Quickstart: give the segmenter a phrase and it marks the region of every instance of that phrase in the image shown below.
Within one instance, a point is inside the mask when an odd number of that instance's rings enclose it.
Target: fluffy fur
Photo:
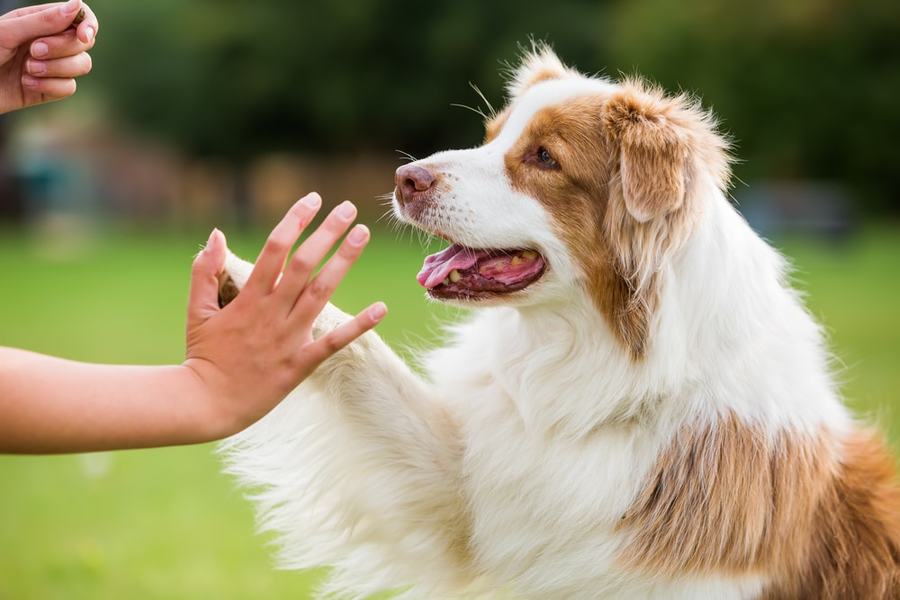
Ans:
[[[525,58],[509,85],[510,105],[488,124],[484,146],[440,153],[416,163],[438,175],[435,192],[412,213],[395,204],[400,217],[469,247],[536,248],[550,265],[541,280],[520,292],[476,304],[472,318],[454,328],[452,341],[425,359],[425,377],[413,372],[372,332],[329,360],[268,416],[224,445],[230,471],[253,489],[263,529],[277,532],[285,568],[333,567],[326,591],[357,598],[382,589],[400,589],[409,597],[636,598],[891,598],[900,595],[900,498],[890,457],[877,436],[857,426],[835,391],[822,332],[786,282],[785,261],[753,232],[727,201],[728,149],[709,115],[687,96],[671,97],[636,80],[616,82],[579,75],[542,47]],[[229,256],[223,283],[230,295],[240,288],[252,265]],[[317,324],[320,333],[347,317],[330,305]],[[559,168],[536,168],[533,155],[540,147],[551,151]]]

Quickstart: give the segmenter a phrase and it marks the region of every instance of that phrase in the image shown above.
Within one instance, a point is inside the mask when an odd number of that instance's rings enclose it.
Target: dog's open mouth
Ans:
[[[539,252],[528,249],[501,250],[497,249],[471,249],[455,243],[444,250],[427,257],[417,279],[432,297],[443,299],[485,299],[522,290],[541,278],[547,265]]]

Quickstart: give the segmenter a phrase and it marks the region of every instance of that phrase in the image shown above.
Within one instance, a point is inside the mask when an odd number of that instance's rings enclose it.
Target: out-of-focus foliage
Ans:
[[[896,143],[900,132],[900,3],[889,0],[756,0],[752,2],[641,0],[618,3],[611,17],[616,26],[608,47],[613,63],[652,76],[667,87],[699,92],[721,117],[725,128],[735,134],[738,155],[745,160],[736,171],[744,178],[798,178],[842,180],[856,187],[870,207],[887,208],[889,200],[900,200],[900,144]]]
[[[140,3],[94,0],[103,27],[95,54],[95,73],[115,112],[145,129],[173,140],[192,153],[240,159],[258,152],[283,149],[346,152],[401,148],[419,155],[447,147],[476,144],[481,135],[479,117],[448,106],[452,103],[479,104],[467,82],[475,82],[495,104],[502,103],[501,61],[512,61],[530,37],[550,41],[565,60],[585,71],[602,71],[611,75],[640,73],[670,88],[696,92],[715,110],[738,143],[738,176],[834,178],[853,185],[871,208],[895,207],[900,178],[900,4],[892,0],[810,0],[735,2],[704,0],[571,0],[526,4],[512,1],[296,0],[158,0]]]
[[[229,0],[160,0],[138,4],[99,0],[94,3],[103,22],[102,41],[95,50],[95,75],[102,81],[119,113],[198,152],[240,156],[279,148],[348,151],[359,149],[428,151],[442,145],[473,144],[481,137],[479,117],[449,105],[454,102],[477,104],[480,100],[467,84],[471,81],[483,86],[489,98],[501,99],[501,60],[513,59],[530,34],[559,41],[560,52],[577,63],[596,64],[602,47],[596,24],[604,22],[601,3],[573,2],[560,9],[549,2],[523,12],[514,2],[428,2],[364,0],[272,0],[261,2],[240,2]]]

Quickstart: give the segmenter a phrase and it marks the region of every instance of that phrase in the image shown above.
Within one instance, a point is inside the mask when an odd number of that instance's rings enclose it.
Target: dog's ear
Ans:
[[[228,252],[223,270],[218,277],[219,284],[218,293],[218,305],[223,308],[237,297],[253,270],[253,264],[241,259],[229,251]]]
[[[639,222],[645,222],[677,210],[684,201],[692,141],[688,118],[692,107],[686,106],[684,97],[666,98],[659,90],[647,90],[641,83],[625,82],[620,90],[607,101],[604,108],[604,121],[617,154],[622,196],[628,212]]]
[[[510,100],[514,100],[535,84],[545,81],[564,78],[576,74],[576,72],[562,63],[550,46],[544,43],[534,42],[529,50],[524,53],[518,66],[511,71],[511,75],[506,86],[508,96]]]

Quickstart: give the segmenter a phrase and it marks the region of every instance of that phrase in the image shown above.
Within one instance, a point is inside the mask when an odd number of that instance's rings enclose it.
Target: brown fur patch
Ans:
[[[508,106],[507,108],[485,121],[485,134],[484,143],[487,144],[494,140],[499,134],[507,120],[511,109]]]
[[[219,308],[223,308],[236,298],[240,291],[229,274],[223,273],[219,278],[218,301]]]
[[[772,436],[732,415],[701,427],[687,427],[674,436],[668,449],[662,453],[643,489],[619,524],[619,530],[631,534],[620,558],[631,567],[672,576],[691,574],[763,575],[773,582],[765,592],[765,598],[890,598],[897,592],[900,539],[900,492],[893,480],[893,466],[881,443],[866,432],[858,433],[841,445],[826,433],[811,437],[785,431]]]
[[[614,171],[614,151],[602,130],[601,98],[580,98],[544,109],[537,113],[505,157],[506,170],[514,187],[540,201],[552,216],[559,234],[582,264],[589,293],[617,337],[636,359],[644,354],[655,297],[649,295],[638,300],[613,247],[604,233],[604,223],[609,203],[609,180]],[[533,157],[539,147],[545,147],[561,166],[558,170],[548,170],[535,166]]]
[[[688,148],[679,134],[679,129],[670,124],[665,113],[667,107],[648,95],[631,89],[627,89],[609,100],[604,113],[604,121],[618,142],[620,157],[619,173],[623,198],[630,213],[641,222],[665,215],[679,208],[684,200],[688,158]]]
[[[770,600],[785,600],[798,598],[821,599],[900,599],[900,486],[897,481],[895,464],[879,434],[873,431],[857,431],[843,443],[843,453],[837,475],[831,479],[816,509],[806,555],[802,557],[798,570],[780,577],[766,590],[764,597]]]
[[[540,200],[553,217],[560,234],[583,267],[591,296],[617,337],[636,360],[646,353],[660,286],[658,274],[664,262],[689,236],[699,208],[693,200],[704,181],[724,189],[729,176],[727,142],[716,133],[713,118],[685,96],[671,98],[639,81],[624,81],[615,92],[573,99],[538,111],[504,159],[513,187]],[[560,169],[536,168],[532,156],[538,147],[547,148],[560,164]],[[488,141],[495,137],[505,122],[505,117],[488,123]]]

